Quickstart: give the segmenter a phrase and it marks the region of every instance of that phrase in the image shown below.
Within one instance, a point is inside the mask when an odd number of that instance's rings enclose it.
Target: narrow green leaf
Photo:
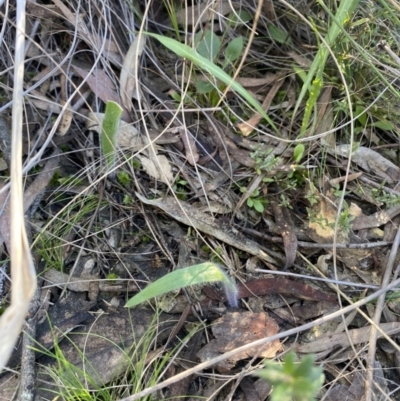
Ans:
[[[101,143],[102,153],[106,160],[109,168],[113,167],[115,161],[116,151],[116,136],[118,131],[120,120],[123,110],[121,106],[117,103],[113,101],[107,101],[106,106],[102,127]]]
[[[231,13],[228,18],[228,21],[231,21],[239,25],[245,24],[250,21],[253,17],[247,10],[241,9],[236,11],[234,12],[236,13]]]
[[[305,148],[304,144],[301,143],[297,145],[296,146],[293,153],[293,157],[296,163],[300,162],[304,154]]]
[[[360,105],[357,105],[355,110],[354,113],[355,116],[359,116],[357,119],[364,128],[367,122],[367,115],[365,112],[365,107]]]
[[[218,267],[213,263],[208,262],[176,270],[166,275],[147,286],[146,288],[129,300],[125,306],[130,307],[136,306],[148,300],[178,289],[198,284],[214,282],[222,282],[225,288],[227,299],[232,306],[236,306],[237,298],[236,300],[237,288],[233,281]]]
[[[211,92],[214,88],[214,87],[211,82],[197,81],[196,84],[196,88],[199,94],[206,94]]]
[[[203,57],[194,49],[185,44],[179,42],[171,38],[151,33],[146,33],[147,35],[156,39],[162,43],[166,47],[182,58],[185,58],[189,60],[198,67],[207,72],[227,85],[242,96],[248,103],[256,109],[260,114],[271,126],[280,137],[280,132],[269,117],[262,108],[259,102],[245,89],[237,82],[232,79],[228,74],[223,71],[220,67]]]
[[[386,120],[382,120],[374,122],[370,125],[385,131],[394,130],[395,127],[394,124]]]
[[[341,1],[335,16],[333,16],[328,8],[322,0],[318,0],[318,2],[323,9],[331,16],[331,24],[327,34],[324,38],[327,46],[333,46],[339,34],[344,28],[344,24],[348,21],[360,0],[346,0]],[[306,94],[310,89],[311,84],[314,80],[314,76],[322,81],[322,77],[326,62],[329,56],[329,52],[325,44],[320,44],[320,47],[311,66],[306,79],[297,100],[293,114],[293,116],[296,116],[298,110]],[[303,118],[302,132],[303,134],[308,125],[310,115],[308,115]],[[318,98],[322,86],[319,88],[315,88],[316,91],[310,95],[313,99]],[[309,107],[313,108],[313,104],[309,103]]]

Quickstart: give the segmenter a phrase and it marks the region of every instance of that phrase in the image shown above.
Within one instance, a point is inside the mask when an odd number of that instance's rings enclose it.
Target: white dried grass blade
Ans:
[[[11,249],[10,248],[12,286],[11,305],[0,318],[0,372],[7,363],[22,327],[32,298],[36,288],[36,275],[25,230],[23,205],[22,158],[22,121],[24,62],[25,18],[25,0],[18,0],[16,5],[17,11],[17,21],[15,55],[15,65],[12,120],[12,149],[11,172]]]
[[[145,45],[146,39],[143,35],[139,34],[135,38],[130,47],[124,59],[123,65],[121,69],[120,80],[120,89],[123,106],[128,110],[130,110],[132,104],[131,99],[134,94],[134,91],[136,87],[137,73],[138,63],[141,55],[143,51]]]

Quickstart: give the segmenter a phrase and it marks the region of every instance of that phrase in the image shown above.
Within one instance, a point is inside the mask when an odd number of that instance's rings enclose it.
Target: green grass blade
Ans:
[[[117,103],[113,101],[107,101],[106,106],[105,113],[102,126],[101,145],[103,155],[107,162],[108,167],[111,168],[114,166],[116,151],[116,136],[118,131],[120,120],[123,110],[121,106]]]
[[[237,301],[236,298],[237,290],[233,281],[218,267],[213,263],[207,262],[204,263],[176,270],[168,274],[152,283],[139,293],[129,300],[125,306],[130,307],[136,306],[148,300],[178,289],[198,284],[216,282],[222,282],[224,285],[227,297],[229,302],[232,306],[236,306]]]
[[[268,122],[278,135],[280,135],[279,131],[269,117],[262,108],[260,104],[251,94],[218,66],[209,60],[202,56],[194,49],[185,44],[179,42],[171,38],[151,33],[147,33],[145,34],[156,39],[162,43],[166,47],[172,51],[177,55],[181,57],[189,60],[195,65],[221,81],[232,88],[236,92],[242,96],[249,104],[255,108],[258,113]]]
[[[319,81],[322,83],[322,76],[329,53],[325,44],[321,44],[308,73],[306,80],[303,85],[296,104],[293,116],[295,116],[299,107],[307,92],[311,90],[312,82]],[[334,18],[332,18],[332,22],[325,38],[326,45],[331,47],[335,42],[339,34],[339,33],[343,31],[343,26],[356,8],[360,0],[342,0]],[[310,95],[311,101],[307,102],[308,110],[312,109],[323,85],[318,85],[316,88],[314,84],[313,91]],[[301,133],[302,135],[307,129],[310,117],[308,112],[303,119]],[[321,0],[318,0],[319,4],[324,7],[326,7]],[[315,76],[317,80],[313,80]]]

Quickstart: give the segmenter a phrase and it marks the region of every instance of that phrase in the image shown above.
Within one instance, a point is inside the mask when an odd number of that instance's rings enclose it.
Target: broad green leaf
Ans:
[[[386,120],[380,120],[382,121],[377,121],[372,123],[371,126],[373,126],[382,130],[388,131],[394,129],[394,124]]]
[[[240,36],[229,42],[225,51],[225,57],[226,63],[232,63],[237,60],[240,56],[242,52],[244,44],[243,38],[244,37]]]
[[[197,81],[196,84],[196,88],[198,93],[202,94],[206,94],[211,92],[214,88],[214,87],[211,82]]]
[[[106,106],[102,127],[101,142],[103,156],[104,156],[107,162],[108,167],[112,168],[114,164],[116,155],[116,136],[118,131],[120,120],[123,110],[121,106],[117,103],[113,101],[107,101]]]
[[[270,35],[272,39],[279,43],[284,44],[291,45],[292,43],[291,39],[287,32],[278,27],[273,24],[268,24],[268,30]]]
[[[232,307],[237,305],[237,288],[233,281],[218,267],[213,263],[207,262],[204,263],[176,270],[166,275],[147,286],[146,288],[129,300],[125,306],[130,307],[136,306],[148,300],[178,289],[198,284],[216,282],[221,282],[224,286],[227,298]]]
[[[271,126],[280,137],[280,132],[269,117],[262,108],[258,101],[246,90],[219,67],[210,61],[203,57],[194,49],[185,44],[179,42],[171,38],[151,33],[146,33],[147,35],[156,39],[162,43],[166,47],[171,50],[180,57],[185,58],[189,60],[198,67],[207,72],[227,85],[229,85],[232,89],[238,93],[252,106],[257,110],[260,114]]]
[[[221,42],[219,37],[211,30],[207,29],[205,32],[199,31],[195,36],[194,42],[195,44],[196,50],[200,55],[209,60],[212,61],[215,59],[219,52],[221,46]]]
[[[233,22],[239,25],[241,24],[245,24],[250,21],[253,17],[247,10],[241,9],[240,10],[230,14],[228,18],[228,20]]]
[[[260,213],[263,213],[264,211],[264,207],[263,203],[259,200],[258,199],[254,199],[253,201],[253,205],[255,210]]]
[[[359,115],[358,120],[364,128],[367,122],[367,115],[365,112],[365,107],[361,106],[362,105],[357,105],[355,111],[354,110],[354,115],[357,116]]]

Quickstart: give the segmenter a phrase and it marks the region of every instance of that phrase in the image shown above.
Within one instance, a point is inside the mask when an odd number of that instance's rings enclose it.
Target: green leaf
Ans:
[[[322,368],[314,366],[314,358],[310,355],[306,356],[298,363],[296,363],[296,356],[293,352],[289,352],[284,358],[282,364],[270,361],[265,361],[265,368],[255,373],[256,375],[265,379],[273,385],[273,391],[271,395],[271,401],[294,400],[298,401],[312,401],[314,400],[324,381],[324,377]]]
[[[147,286],[146,288],[129,300],[125,306],[130,307],[136,306],[150,299],[154,298],[172,291],[197,284],[216,282],[222,282],[224,286],[227,298],[229,302],[232,306],[236,306],[237,300],[236,296],[237,292],[236,284],[218,267],[213,263],[207,262],[204,263],[176,270],[166,275]]]
[[[254,200],[252,198],[248,198],[247,201],[247,206],[251,208],[252,208],[254,204]]]
[[[245,89],[237,82],[235,81],[219,67],[199,54],[196,50],[171,38],[151,33],[146,33],[147,35],[156,39],[162,43],[166,47],[182,58],[185,58],[189,60],[198,67],[207,72],[227,85],[242,96],[248,103],[256,109],[260,114],[271,126],[279,136],[281,136],[280,132],[272,121],[262,108],[259,102]]]
[[[355,111],[354,110],[354,115],[356,116],[360,115],[357,119],[364,128],[367,122],[367,115],[365,112],[365,107],[360,105],[357,105]]]
[[[234,39],[230,42],[229,43],[225,51],[225,60],[227,64],[232,63],[237,60],[240,56],[242,52],[244,44],[243,38],[244,37],[240,36]]]
[[[253,206],[256,211],[260,213],[263,213],[264,211],[264,207],[263,203],[259,200],[258,199],[254,199],[253,202]]]
[[[304,155],[305,147],[303,144],[297,144],[295,148],[293,153],[293,157],[296,163],[299,163],[303,156]]]
[[[104,156],[107,162],[109,168],[112,168],[114,165],[116,153],[116,135],[118,131],[121,116],[123,110],[121,106],[117,103],[113,101],[107,101],[106,106],[102,127],[101,144],[103,156]]]
[[[207,29],[205,32],[199,31],[195,36],[194,42],[197,51],[200,55],[209,60],[213,61],[217,55],[219,51],[221,46],[221,42],[219,37],[211,30]]]
[[[380,129],[385,131],[394,130],[394,125],[390,122],[386,120],[380,120],[382,121],[377,121],[372,123],[371,126],[373,126]]]
[[[211,82],[197,81],[196,84],[196,88],[198,93],[201,94],[206,94],[211,92],[214,88],[214,87]]]
[[[244,24],[245,24],[250,21],[253,17],[247,10],[241,9],[240,10],[230,14],[228,18],[228,20],[229,20],[239,25]]]
[[[292,43],[291,39],[287,32],[278,27],[273,24],[268,24],[268,30],[270,35],[272,39],[279,43],[284,44],[291,45]]]

